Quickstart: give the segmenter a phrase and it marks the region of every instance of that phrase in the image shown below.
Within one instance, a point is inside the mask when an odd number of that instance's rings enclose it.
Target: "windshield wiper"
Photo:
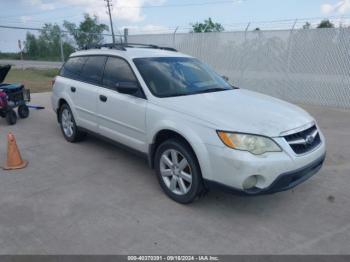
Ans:
[[[209,88],[211,89],[206,89],[198,91],[192,93],[190,94],[194,94],[209,93],[213,92],[226,91],[231,90],[233,89],[221,88]]]
[[[220,88],[209,88],[211,89],[207,89],[198,91],[191,92],[185,93],[187,92],[181,93],[176,93],[168,95],[162,96],[160,97],[164,98],[173,97],[183,96],[194,95],[198,94],[207,93],[223,91],[233,90],[234,89]]]

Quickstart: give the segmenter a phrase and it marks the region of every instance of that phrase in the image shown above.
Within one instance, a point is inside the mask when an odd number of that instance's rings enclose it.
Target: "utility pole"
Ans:
[[[20,50],[20,54],[22,65],[22,70],[24,70],[23,55],[23,51],[22,47],[21,40],[18,40],[18,46]]]
[[[64,52],[63,45],[62,32],[60,28],[59,35],[60,46],[61,60],[63,64],[64,62]]]
[[[110,25],[112,34],[112,39],[114,45],[115,43],[115,37],[114,32],[112,19],[111,12],[112,4],[112,0],[103,0],[107,3],[106,4],[108,11],[108,13],[110,21]]]
[[[129,32],[128,29],[129,28],[124,28],[124,43],[127,44],[128,42],[128,33],[129,35],[128,31]]]

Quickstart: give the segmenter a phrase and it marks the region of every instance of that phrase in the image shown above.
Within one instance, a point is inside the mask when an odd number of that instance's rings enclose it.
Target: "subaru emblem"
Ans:
[[[308,135],[305,140],[306,144],[307,144],[311,145],[314,141],[314,137],[312,135]]]

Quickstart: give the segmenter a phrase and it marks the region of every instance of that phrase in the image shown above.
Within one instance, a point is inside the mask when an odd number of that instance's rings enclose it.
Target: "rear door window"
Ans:
[[[79,79],[81,72],[87,58],[85,57],[72,57],[65,63],[61,70],[60,75],[61,76],[74,79]]]
[[[86,61],[83,67],[80,77],[82,81],[87,82],[93,84],[99,85],[101,84],[103,72],[106,60],[106,56],[88,56]]]

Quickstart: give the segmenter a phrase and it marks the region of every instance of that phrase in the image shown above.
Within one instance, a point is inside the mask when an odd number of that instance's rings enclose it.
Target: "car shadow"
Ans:
[[[295,188],[286,192],[281,192],[276,194],[256,196],[244,196],[220,191],[216,189],[210,189],[204,196],[190,204],[188,207],[195,210],[201,211],[210,209],[211,210],[225,210],[228,212],[236,211],[234,213],[238,212],[250,214],[254,215],[258,215],[266,209],[270,210],[278,209],[285,205],[295,194]],[[90,135],[89,134],[84,142],[98,147],[102,147],[109,152],[107,158],[122,161],[127,165],[130,170],[128,174],[136,176],[146,176],[154,179],[147,179],[147,183],[151,183],[150,187],[154,188],[158,188],[156,193],[164,196],[169,205],[179,205],[179,204],[167,198],[159,186],[155,177],[154,171],[149,167],[146,156],[124,146],[114,143],[110,143],[110,141],[103,138]],[[136,167],[147,170],[146,172],[131,172],[135,165]],[[310,185],[302,185],[307,187]]]

